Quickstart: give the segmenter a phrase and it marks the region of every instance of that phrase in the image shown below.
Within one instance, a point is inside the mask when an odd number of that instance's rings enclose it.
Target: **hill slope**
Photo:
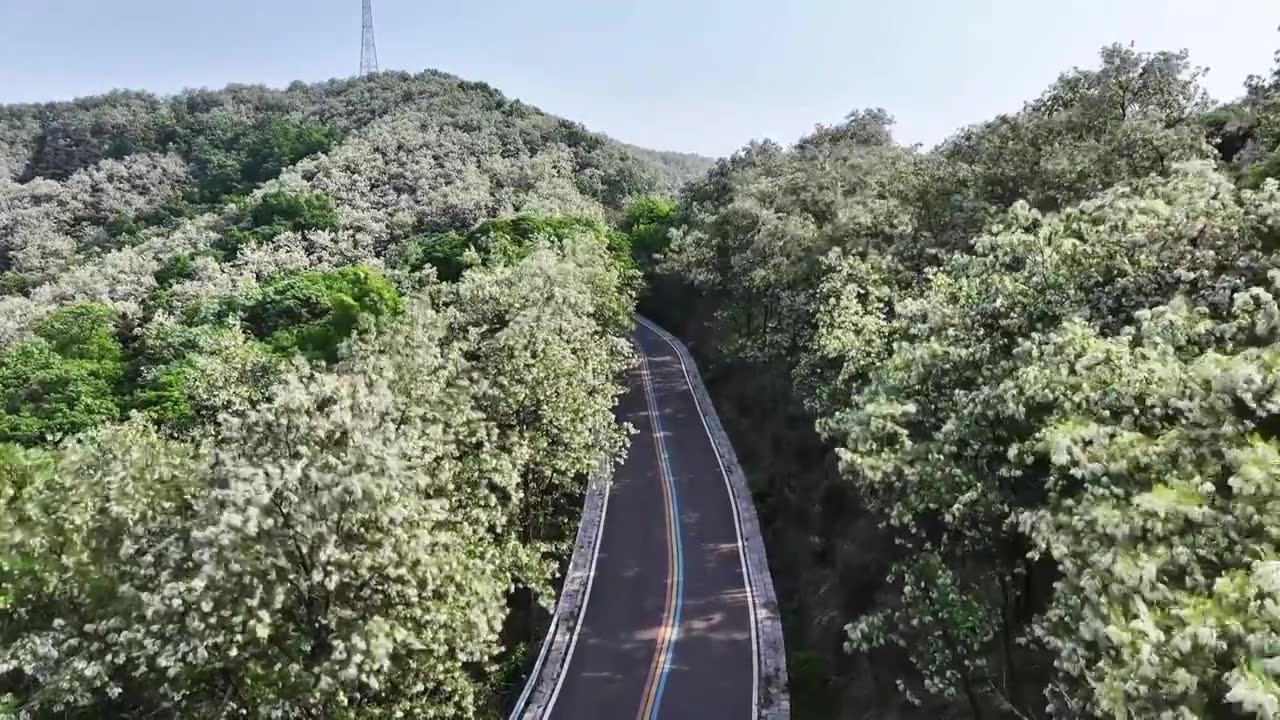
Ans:
[[[624,147],[658,169],[661,176],[668,176],[679,185],[683,185],[706,174],[715,165],[716,159],[696,154],[668,151],[658,151],[624,143]]]
[[[0,175],[26,180],[39,177],[61,180],[104,159],[120,159],[130,154],[175,152],[210,173],[209,163],[222,158],[216,153],[252,133],[255,127],[274,118],[325,129],[339,137],[357,133],[392,115],[422,112],[436,125],[494,136],[505,152],[567,151],[575,172],[580,173],[580,191],[610,204],[630,191],[651,185],[670,186],[679,173],[663,172],[665,158],[691,158],[700,170],[710,165],[695,156],[658,152],[622,145],[566,119],[548,115],[487,85],[431,70],[415,75],[393,71],[366,78],[337,80],[314,84],[294,83],[284,90],[234,84],[222,90],[191,90],[166,99],[146,92],[120,91],[66,102],[0,106]],[[645,162],[636,162],[631,153],[642,155]]]
[[[0,716],[61,717],[221,716],[254,712],[286,717],[498,717],[553,588],[555,570],[572,537],[585,474],[624,447],[625,435],[612,416],[637,282],[628,238],[608,227],[632,194],[669,190],[675,181],[618,143],[502,95],[488,86],[429,71],[270,89],[243,85],[164,98],[126,91],[64,103],[0,107]]]
[[[257,86],[232,86],[220,91],[189,91],[168,99],[128,90],[64,103],[0,107],[0,171],[10,178],[0,190],[0,286],[42,304],[87,296],[128,310],[148,288],[144,276],[177,254],[197,253],[227,227],[244,223],[250,195],[281,190],[324,193],[333,203],[333,228],[272,244],[273,253],[297,239],[299,252],[322,264],[378,260],[394,246],[420,233],[470,229],[482,220],[522,213],[565,214],[602,219],[616,217],[629,195],[674,189],[679,179],[610,139],[506,97],[492,88],[434,71],[415,75],[396,73],[274,90]],[[91,288],[93,268],[108,266],[138,277],[125,288]]]

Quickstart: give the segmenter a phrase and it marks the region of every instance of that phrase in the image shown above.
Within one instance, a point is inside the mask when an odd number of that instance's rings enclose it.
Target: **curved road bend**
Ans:
[[[614,474],[592,587],[566,669],[546,717],[556,720],[752,720],[756,713],[757,694],[755,626],[743,564],[740,533],[727,482],[677,352],[661,337],[640,323],[634,338],[643,360],[628,376],[628,391],[618,410],[621,419],[637,427],[628,457]]]

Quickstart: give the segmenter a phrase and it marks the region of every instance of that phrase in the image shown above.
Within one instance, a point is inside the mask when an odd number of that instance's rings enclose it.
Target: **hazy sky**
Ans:
[[[383,69],[436,68],[492,84],[506,93],[624,140],[656,148],[725,155],[753,137],[792,141],[818,122],[834,122],[854,107],[885,106],[898,120],[897,136],[904,141],[933,144],[959,126],[1018,108],[1073,65],[1092,66],[1103,44],[1134,41],[1141,50],[1190,48],[1193,60],[1212,69],[1206,83],[1217,98],[1235,97],[1248,73],[1266,73],[1280,44],[1280,0],[496,0],[375,0],[379,55]],[[360,0],[0,0],[0,102],[63,99],[123,86],[165,92],[196,86],[220,87],[228,82],[258,82],[279,86],[295,79],[318,80],[354,74],[359,62]]]

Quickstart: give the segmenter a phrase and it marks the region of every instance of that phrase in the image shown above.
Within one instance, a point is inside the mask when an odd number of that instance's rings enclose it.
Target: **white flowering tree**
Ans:
[[[612,265],[597,238],[572,238],[559,253],[545,246],[517,265],[467,273],[449,295],[459,333],[474,338],[469,354],[488,384],[482,402],[488,416],[496,420],[513,455],[526,457],[521,476],[520,528],[525,542],[546,552],[549,559],[563,557],[577,522],[571,508],[580,505],[583,477],[594,470],[602,458],[619,454],[623,439],[612,412],[620,390],[618,375],[632,355],[623,333],[630,323],[629,310],[634,300],[619,269]]]
[[[966,693],[975,709],[986,691],[1000,703],[1026,622],[1053,570],[1026,559],[1028,538],[1015,524],[1020,513],[1042,507],[1050,478],[1026,447],[1053,412],[1076,412],[1090,405],[1087,397],[1047,396],[1041,388],[1010,386],[1010,379],[1039,362],[1047,351],[1041,339],[1067,321],[1083,323],[1105,337],[1121,331],[1140,310],[1180,293],[1218,317],[1225,317],[1234,295],[1264,275],[1271,262],[1263,255],[1260,229],[1268,224],[1269,195],[1239,194],[1226,180],[1204,165],[1187,165],[1167,180],[1144,181],[1046,218],[1020,206],[977,243],[974,254],[955,258],[917,291],[900,294],[891,301],[893,321],[884,325],[886,300],[836,283],[822,325],[822,345],[851,358],[842,380],[855,390],[842,409],[819,422],[822,430],[839,440],[842,469],[913,553],[892,574],[902,582],[902,602],[896,611],[871,616],[850,626],[851,646],[864,649],[890,638],[916,653],[942,641],[956,660],[949,668],[937,667],[938,653],[921,652],[917,661],[925,689],[947,695]],[[1079,390],[1107,397],[1120,390],[1105,383],[1080,380]],[[994,652],[1005,656],[993,675],[989,657]],[[876,630],[886,623],[900,630],[891,638]],[[1150,382],[1159,385],[1170,379],[1149,371]],[[946,573],[926,567],[941,558]],[[1056,372],[1077,382],[1064,363]]]
[[[162,439],[139,421],[73,441],[54,452],[19,452],[6,457],[3,573],[8,589],[0,615],[5,641],[0,670],[26,679],[11,698],[16,710],[29,713],[140,713],[168,708],[193,717],[245,711],[280,716],[468,718],[481,701],[487,664],[497,654],[508,594],[517,582],[545,592],[553,569],[546,561],[544,537],[555,538],[595,461],[619,451],[621,438],[610,413],[626,345],[592,320],[602,301],[591,294],[614,283],[600,247],[537,252],[517,266],[478,271],[455,290],[436,288],[412,302],[404,318],[353,343],[347,359],[328,371],[297,364],[277,384],[268,402],[225,417],[212,440],[198,448]],[[555,513],[530,514],[532,496]]]
[[[1270,286],[1237,293],[1231,313],[1220,317],[1182,300],[1138,314],[1137,327],[1110,338],[1081,321],[1066,324],[1037,346],[1036,359],[1011,379],[1009,391],[1047,399],[1056,408],[1033,439],[1010,452],[1048,460],[1048,498],[1044,506],[1017,514],[1017,525],[1034,541],[1034,552],[1052,556],[1061,570],[1051,605],[1034,626],[1034,635],[1054,650],[1061,679],[1050,696],[1058,713],[1131,714],[1146,717],[1212,717],[1227,713],[1227,706],[1249,717],[1272,718],[1280,708],[1280,617],[1275,612],[1280,596],[1275,509],[1280,493],[1280,451],[1273,428],[1280,406],[1276,372],[1280,358],[1280,315]]]
[[[1271,554],[1264,488],[1254,504],[1234,490],[1270,442],[1269,347],[1275,340],[1253,324],[1265,314],[1277,243],[1277,185],[1262,180],[1276,169],[1238,146],[1274,147],[1274,81],[1252,80],[1247,108],[1257,116],[1229,122],[1201,116],[1210,106],[1186,53],[1144,53],[1114,45],[1103,50],[1101,68],[1070,71],[1021,111],[966,129],[929,153],[893,145],[884,111],[853,112],[841,126],[821,127],[791,148],[755,142],[685,190],[651,307],[668,308],[709,362],[709,376],[757,488],[781,599],[791,622],[796,700],[827,712],[992,717],[1273,717],[1269,578]],[[1162,486],[1184,475],[1197,475],[1204,508],[1195,531],[1174,507],[1192,496]],[[1176,325],[1156,317],[1195,317],[1196,339],[1173,340]],[[1142,355],[1160,336],[1179,348],[1156,358]],[[823,649],[843,625],[848,658]],[[881,680],[894,680],[905,702],[889,700]],[[1259,518],[1250,528],[1227,516],[1235,513]],[[1091,366],[1103,347],[1115,361]]]

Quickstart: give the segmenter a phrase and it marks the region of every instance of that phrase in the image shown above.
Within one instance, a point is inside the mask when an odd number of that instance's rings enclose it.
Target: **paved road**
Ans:
[[[634,337],[644,360],[628,379],[629,390],[620,407],[620,417],[637,428],[627,460],[616,470],[609,498],[593,583],[578,637],[558,694],[546,717],[558,720],[751,720],[756,702],[754,622],[743,568],[737,524],[726,481],[677,353],[665,340],[641,324]]]

